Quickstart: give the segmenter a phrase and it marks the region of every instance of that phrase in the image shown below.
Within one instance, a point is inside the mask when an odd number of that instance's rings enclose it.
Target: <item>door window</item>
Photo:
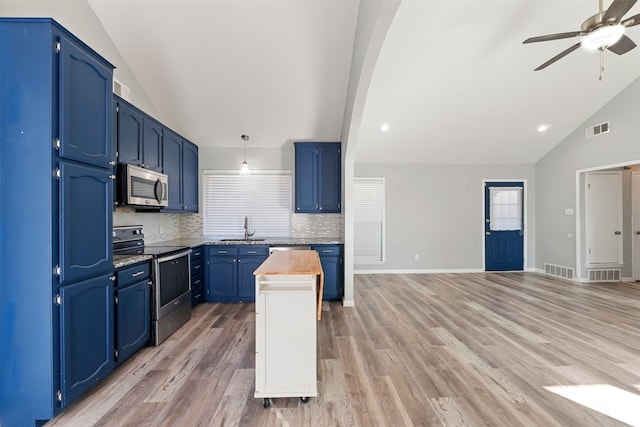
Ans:
[[[490,187],[490,206],[489,225],[490,231],[521,231],[523,222],[522,219],[522,187]]]

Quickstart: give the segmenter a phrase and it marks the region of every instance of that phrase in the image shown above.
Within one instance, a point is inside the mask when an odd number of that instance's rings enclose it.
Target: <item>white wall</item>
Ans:
[[[576,215],[565,215],[565,208],[576,208],[576,171],[579,170],[640,160],[640,79],[637,79],[587,120],[545,156],[535,164],[536,186],[536,217],[537,221],[536,250],[536,267],[541,269],[547,263],[576,268]],[[609,120],[611,124],[611,132],[591,139],[585,139],[585,128]]]
[[[65,1],[53,0],[0,0],[0,16],[7,17],[51,17],[115,66],[114,77],[131,89],[132,93],[132,103],[157,119],[163,121],[152,104],[113,43],[93,11],[85,0],[69,0]]]
[[[526,180],[526,250],[525,269],[535,266],[535,178],[534,165],[433,165],[399,164],[356,164],[355,177],[385,177],[386,262],[379,265],[355,265],[357,271],[377,271],[483,270],[484,222],[484,194],[483,179],[490,180]],[[420,257],[419,262],[414,259],[416,252]]]

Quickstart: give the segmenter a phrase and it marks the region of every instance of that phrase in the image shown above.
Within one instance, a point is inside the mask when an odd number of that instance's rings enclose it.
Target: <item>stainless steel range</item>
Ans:
[[[154,345],[158,345],[189,320],[191,312],[190,265],[191,248],[183,246],[145,245],[142,226],[120,226],[113,229],[114,260],[126,256],[138,254],[152,255],[153,259],[152,268],[152,278],[153,282],[151,295],[152,313],[151,320],[152,338]]]

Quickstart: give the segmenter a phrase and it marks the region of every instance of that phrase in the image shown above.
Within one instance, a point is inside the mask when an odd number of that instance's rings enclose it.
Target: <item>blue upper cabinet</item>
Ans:
[[[163,125],[158,122],[137,108],[116,95],[112,95],[113,99],[117,101],[117,142],[118,162],[142,167],[159,172],[162,171]]]
[[[142,155],[142,167],[159,172],[162,172],[162,144],[163,128],[161,124],[154,120],[146,116],[143,121],[143,132]]]
[[[114,95],[113,97],[117,105],[117,140],[118,162],[123,163],[132,164],[138,166],[142,165],[142,145],[143,119],[143,114],[137,109]]]
[[[168,191],[168,206],[162,210],[165,212],[198,212],[198,147],[174,132],[165,128],[163,138],[163,166],[162,171],[167,175],[169,180]]]
[[[112,118],[111,100],[112,96],[112,68],[97,60],[93,54],[63,35],[61,35],[55,49],[59,49],[60,61],[59,71],[60,133],[59,153],[61,157],[86,163],[105,168],[111,168],[111,163],[114,159],[111,130]]]
[[[295,213],[341,213],[341,143],[317,143],[295,142]]]
[[[297,213],[312,212],[318,212],[318,207],[317,201],[318,179],[317,144],[305,143],[295,143],[295,210]]]
[[[198,212],[198,194],[198,147],[185,139],[183,145],[182,158],[183,162],[182,167],[182,184],[183,204],[182,209],[186,212]]]
[[[181,137],[172,131],[165,129],[163,141],[163,173],[168,175],[168,206],[164,209],[174,211],[182,211],[182,153],[183,141]]]

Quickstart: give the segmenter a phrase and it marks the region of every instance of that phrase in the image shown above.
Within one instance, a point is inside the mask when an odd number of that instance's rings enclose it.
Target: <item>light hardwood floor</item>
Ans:
[[[545,390],[544,386],[590,384],[607,384],[640,396],[640,283],[577,284],[532,273],[396,275],[362,275],[355,278],[356,308],[343,308],[340,302],[324,303],[322,320],[318,324],[318,397],[304,404],[298,399],[274,399],[274,406],[264,410],[261,399],[254,398],[254,304],[201,304],[194,309],[191,320],[161,346],[145,348],[119,368],[98,387],[46,426],[346,426],[437,426],[617,426],[626,424]]]

